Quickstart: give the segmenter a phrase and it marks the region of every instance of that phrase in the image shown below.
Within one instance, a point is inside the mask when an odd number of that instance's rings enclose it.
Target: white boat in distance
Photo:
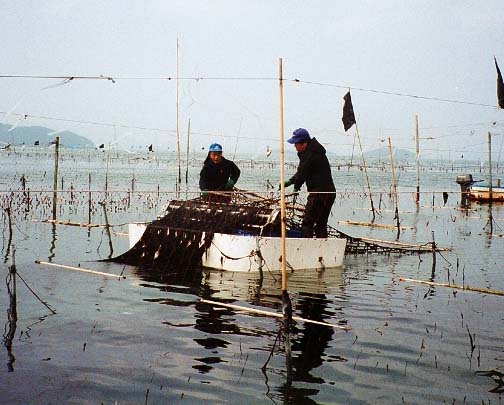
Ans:
[[[465,174],[461,175],[458,175],[456,181],[460,185],[462,194],[463,204],[464,206],[467,198],[471,201],[482,202],[504,202],[504,187],[502,187],[500,179],[497,179],[496,184],[492,184],[492,194],[490,194],[490,187],[488,183],[481,180],[475,181],[471,174]]]
[[[214,233],[211,244],[202,256],[202,266],[209,268],[227,271],[246,272],[281,271],[281,237],[273,236],[244,235],[236,234]],[[291,271],[305,269],[322,269],[342,266],[346,247],[346,238],[310,238],[286,237],[286,243],[287,269]],[[146,223],[131,223],[128,228],[130,249],[139,241],[147,227]]]
[[[478,185],[472,185],[469,190],[469,199],[473,201],[486,202],[492,201],[493,202],[504,202],[504,188],[499,186],[492,186],[492,194],[490,197],[490,187],[486,184],[480,184]]]

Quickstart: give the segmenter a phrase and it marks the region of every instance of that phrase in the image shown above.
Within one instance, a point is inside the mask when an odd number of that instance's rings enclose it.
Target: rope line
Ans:
[[[173,80],[196,81],[209,80],[232,81],[278,81],[279,79],[275,77],[188,77],[166,76],[154,77],[102,76],[54,76],[32,75],[0,75],[0,78],[9,79],[27,79],[64,80],[64,84],[76,80],[106,80],[115,83],[119,80]],[[411,98],[425,100],[445,102],[459,104],[470,105],[500,109],[497,105],[486,104],[436,97],[426,96],[404,93],[357,87],[319,82],[297,79],[285,79],[284,77],[283,81],[297,83],[349,90]]]

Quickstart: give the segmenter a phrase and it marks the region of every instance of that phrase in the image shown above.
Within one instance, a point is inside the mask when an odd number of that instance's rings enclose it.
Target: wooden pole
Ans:
[[[200,299],[200,302],[223,307],[242,311],[256,314],[280,318],[284,316],[280,313],[276,313],[258,309],[241,306],[232,304],[228,304],[204,299]],[[312,320],[295,316],[291,319],[295,320],[324,326],[340,329],[347,331],[351,330],[351,326],[343,326],[324,322]]]
[[[485,288],[473,287],[456,285],[454,284],[440,283],[414,279],[399,277],[399,281],[419,283],[428,285],[433,286],[437,286],[450,288],[463,290],[468,291],[479,292],[488,294],[504,296],[504,291],[487,289]]]
[[[238,133],[237,133],[235,145],[234,152],[232,160],[234,161],[236,155],[237,147],[239,140],[239,138],[241,130],[243,118],[243,115],[240,120],[239,128],[238,129]]]
[[[13,198],[9,197],[5,209],[7,215],[8,223],[9,234],[7,242],[7,245],[5,257],[5,261],[7,260],[8,256],[11,252],[11,248],[13,236],[12,221],[12,199]]]
[[[489,181],[488,179],[489,185],[489,201],[491,204],[493,197],[493,189],[492,180],[493,182],[492,175],[492,157],[491,138],[491,134],[492,133],[488,132],[488,151],[489,171]]]
[[[391,166],[392,182],[392,187],[394,195],[395,209],[395,214],[394,219],[396,219],[397,230],[397,234],[399,237],[400,231],[400,224],[398,208],[398,199],[397,184],[395,176],[395,171],[394,164],[392,146],[391,139],[389,136],[388,139],[389,149]]]
[[[88,223],[91,224],[92,214],[92,201],[91,182],[91,173],[88,173]]]
[[[420,158],[419,145],[419,127],[418,114],[415,115],[416,137],[415,135],[416,141],[416,194],[415,199],[417,206],[419,205],[420,193],[420,169],[419,162]]]
[[[490,235],[494,234],[493,233],[493,217],[492,213],[493,193],[493,186],[492,181],[493,183],[492,172],[492,157],[491,138],[491,134],[492,133],[488,132],[488,148],[489,158],[488,156],[489,164],[489,215]]]
[[[177,146],[178,168],[178,183],[181,183],[181,156],[180,145],[179,122],[179,42],[177,37],[176,58],[176,74],[177,78],[176,83],[176,138]]]
[[[286,265],[287,261],[286,254],[286,214],[285,191],[285,161],[284,138],[284,116],[283,107],[284,103],[283,92],[283,67],[282,58],[279,58],[279,82],[280,114],[280,145],[281,171],[280,175],[281,193],[281,249],[282,253],[281,256],[282,260],[281,264],[282,272],[282,310],[284,321],[284,332],[287,333],[290,331],[290,326],[292,319],[292,305],[287,288],[287,274]]]
[[[362,162],[364,167],[367,183],[368,188],[371,207],[372,214],[373,218],[373,222],[375,219],[375,210],[373,201],[372,196],[369,178],[368,174],[367,167],[363,151],[359,132],[358,127],[356,122],[355,124],[356,132],[359,144],[361,155]]]
[[[185,181],[187,185],[188,183],[189,161],[190,157],[190,132],[191,120],[189,117],[188,122],[187,140],[186,155],[186,166]]]
[[[106,160],[106,164],[105,183],[105,198],[109,197],[108,196],[108,178],[109,168],[110,150],[110,146],[108,152],[107,150]]]
[[[126,276],[109,273],[102,272],[91,270],[85,269],[78,267],[69,266],[52,263],[43,261],[35,260],[35,263],[41,265],[53,267],[61,269],[81,272],[98,275],[115,278],[124,279],[126,278]]]
[[[352,149],[350,164],[350,168],[353,164],[353,159],[355,144],[355,142],[357,134],[356,132],[354,135],[354,137]]]
[[[55,166],[53,186],[53,194],[52,215],[52,219],[56,221],[57,213],[57,203],[58,195],[57,188],[58,190],[59,160],[59,143],[60,139],[57,135],[55,142]]]
[[[279,86],[280,108],[280,165],[281,173],[280,171],[281,194],[281,242],[282,272],[282,291],[287,291],[286,257],[286,218],[285,195],[285,160],[284,137],[284,126],[283,103],[284,103],[283,96],[283,72],[282,57],[279,60]]]
[[[106,204],[103,200],[100,204],[103,208],[105,223],[105,228],[108,236],[109,242],[110,253],[109,257],[112,257],[113,251],[112,236],[111,238],[110,226],[108,220],[108,218]]]
[[[4,340],[3,342],[7,350],[9,359],[8,366],[8,371],[13,373],[14,369],[13,365],[15,361],[15,357],[12,351],[12,345],[16,333],[18,316],[17,318],[16,278],[15,251],[14,247],[11,252],[12,266],[9,267],[9,273],[7,277],[7,290],[9,297],[9,307],[7,311],[8,321],[5,327]]]

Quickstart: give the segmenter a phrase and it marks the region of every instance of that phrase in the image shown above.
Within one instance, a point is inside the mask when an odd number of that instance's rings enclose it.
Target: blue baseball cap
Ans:
[[[288,143],[293,144],[305,141],[311,139],[309,132],[305,129],[303,128],[299,128],[294,131],[293,130],[293,135],[291,138],[287,140]]]
[[[212,143],[209,148],[209,152],[222,152],[223,150],[222,146],[220,144],[216,143]]]

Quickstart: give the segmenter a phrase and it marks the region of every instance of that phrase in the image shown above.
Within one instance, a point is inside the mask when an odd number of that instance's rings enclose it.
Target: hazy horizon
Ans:
[[[116,142],[124,147],[153,144],[155,151],[176,147],[178,133],[180,149],[184,152],[190,122],[191,146],[202,148],[217,140],[228,150],[253,150],[259,152],[277,146],[280,133],[279,58],[283,60],[284,134],[286,138],[298,127],[307,128],[330,152],[348,154],[359,145],[355,143],[356,126],[345,132],[341,120],[344,95],[350,87],[363,151],[386,145],[389,137],[395,147],[415,151],[415,117],[418,113],[422,156],[427,157],[458,155],[483,160],[487,153],[487,132],[494,134],[494,149],[499,156],[504,136],[504,111],[497,109],[495,56],[504,69],[502,1],[491,0],[481,4],[468,1],[454,2],[385,0],[379,3],[361,0],[347,4],[317,0],[312,2],[219,1],[207,2],[201,0],[132,2],[90,0],[84,3],[76,0],[36,2],[21,0],[4,4],[0,18],[0,33],[4,39],[4,58],[0,74],[0,121],[10,125],[41,125],[57,131],[68,130],[89,138],[96,144]]]

